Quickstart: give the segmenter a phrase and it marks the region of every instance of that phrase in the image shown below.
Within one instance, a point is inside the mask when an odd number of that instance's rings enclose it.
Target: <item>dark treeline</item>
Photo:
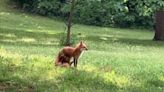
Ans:
[[[146,27],[150,27],[152,28],[155,23],[154,22],[154,15],[156,10],[163,7],[164,5],[162,0],[76,0],[76,5],[74,13],[74,21],[80,23],[91,25],[102,26],[121,27],[139,27],[137,26]],[[23,9],[30,12],[39,14],[47,16],[55,16],[60,17],[66,20],[69,14],[70,6],[70,1],[72,0],[13,0],[11,1],[17,2],[18,5]]]

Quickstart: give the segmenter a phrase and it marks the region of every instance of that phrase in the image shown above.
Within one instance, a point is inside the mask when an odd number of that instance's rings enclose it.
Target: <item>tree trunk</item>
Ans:
[[[70,43],[71,39],[71,31],[72,21],[73,13],[75,5],[75,0],[72,0],[71,3],[71,8],[68,20],[67,29],[67,34],[66,45],[69,46],[71,45],[71,41]]]
[[[164,10],[159,10],[161,11],[157,11],[155,18],[156,22],[155,29],[155,33],[154,40],[158,41],[156,40],[164,41]]]

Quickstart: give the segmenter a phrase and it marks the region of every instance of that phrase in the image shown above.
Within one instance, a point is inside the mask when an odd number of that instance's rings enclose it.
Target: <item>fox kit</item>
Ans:
[[[74,47],[67,46],[61,49],[61,50],[58,54],[56,61],[55,60],[55,65],[58,66],[70,67],[72,63],[74,63],[74,67],[77,67],[77,64],[79,57],[84,50],[88,50],[87,46],[82,42],[79,43]],[[73,58],[73,62],[69,61],[72,59],[70,58]]]

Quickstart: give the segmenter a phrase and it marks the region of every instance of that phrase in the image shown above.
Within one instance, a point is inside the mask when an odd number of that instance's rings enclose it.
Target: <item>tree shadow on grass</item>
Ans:
[[[35,46],[57,46],[58,44],[58,40],[62,33],[58,33],[50,34],[46,32],[31,32],[26,30],[16,29],[12,29],[0,28],[0,42],[1,44],[10,45],[21,45],[19,46],[23,45],[28,46],[28,45]]]
[[[129,45],[138,46],[147,46],[152,47],[150,46],[157,47],[164,47],[164,42],[162,41],[154,41],[151,39],[144,39],[130,38],[126,37],[128,38],[118,37],[114,37],[110,36],[112,37],[108,36],[97,36],[91,35],[87,37],[84,38],[89,41],[93,41],[99,43],[99,42],[114,43],[121,43]]]
[[[21,38],[26,37],[38,39],[38,40],[42,38],[40,37],[48,37],[53,38],[59,35],[55,34],[48,34],[48,32],[44,32],[36,31],[38,32],[34,31],[32,32],[27,30],[19,29],[14,29],[0,28],[0,33],[5,35],[6,34],[11,34],[15,35],[16,38]]]
[[[157,47],[164,47],[164,42],[160,41],[154,41],[151,39],[140,39],[126,38],[118,38],[118,42],[117,40],[116,42],[124,43],[130,45],[141,46],[145,46],[152,47],[150,46]]]
[[[1,44],[6,45],[10,45],[15,46],[13,45],[19,46],[17,45],[21,46],[25,46],[23,47],[31,46],[29,47],[34,46],[47,47],[53,47],[51,46],[56,47],[60,46],[56,43],[47,44],[45,43],[39,43],[25,42],[12,42],[8,41],[10,42],[6,41],[0,41]]]

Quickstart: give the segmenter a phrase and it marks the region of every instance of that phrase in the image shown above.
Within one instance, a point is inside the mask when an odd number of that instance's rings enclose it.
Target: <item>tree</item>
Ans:
[[[161,10],[157,11],[155,18],[156,22],[155,29],[155,33],[154,40],[163,40],[164,42],[164,10]]]
[[[163,0],[141,0],[143,1],[138,1],[138,5],[137,8],[139,12],[140,15],[144,16],[148,16],[153,15],[151,16],[155,15],[155,33],[154,40],[163,40],[164,42],[164,4]],[[140,6],[144,6],[145,7],[140,7]]]
[[[68,20],[67,28],[67,32],[66,45],[69,46],[72,44],[70,42],[71,38],[71,29],[72,23],[73,13],[75,5],[75,0],[72,0],[71,3],[71,8]]]

